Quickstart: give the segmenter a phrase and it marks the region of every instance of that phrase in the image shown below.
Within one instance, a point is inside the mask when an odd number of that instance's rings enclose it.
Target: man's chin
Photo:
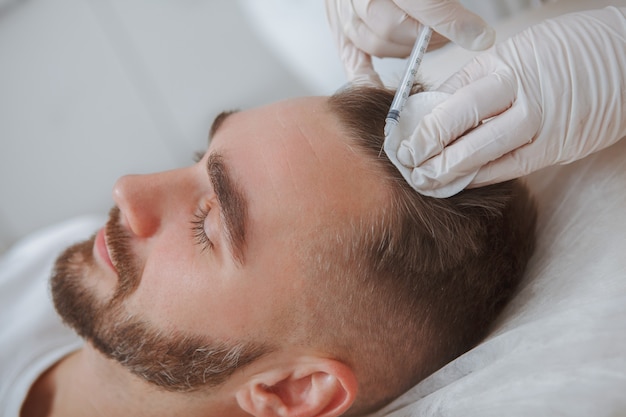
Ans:
[[[92,251],[94,238],[87,241],[76,244],[68,248],[57,258],[50,281],[50,286],[53,302],[56,310],[66,324],[73,328],[81,337],[90,338],[94,327],[99,303],[90,286],[85,282],[94,269],[94,263]]]

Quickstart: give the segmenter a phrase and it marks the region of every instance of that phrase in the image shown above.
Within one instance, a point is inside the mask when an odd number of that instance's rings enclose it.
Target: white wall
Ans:
[[[205,149],[207,131],[213,117],[223,109],[244,108],[291,96],[307,94],[308,90],[269,52],[250,28],[237,3],[231,0],[1,0],[0,5],[0,250],[24,234],[49,224],[84,213],[106,213],[112,204],[110,192],[116,178],[127,173],[141,173],[168,169],[190,163],[194,151]]]

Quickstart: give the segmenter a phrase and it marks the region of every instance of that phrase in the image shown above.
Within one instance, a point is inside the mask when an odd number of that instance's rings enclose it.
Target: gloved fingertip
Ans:
[[[382,87],[383,83],[377,73],[362,73],[360,74],[356,74],[351,76],[350,83],[351,86],[365,86]]]
[[[468,181],[464,178],[454,180],[449,183],[442,183],[432,172],[419,168],[415,168],[411,174],[411,186],[419,193],[428,197],[441,198],[448,198],[458,193],[464,189]]]
[[[469,50],[479,51],[487,49],[492,46],[495,42],[496,38],[496,32],[492,27],[486,26],[482,32],[475,37],[472,41],[467,47]]]
[[[342,59],[349,82],[355,85],[359,85],[381,87],[383,86],[382,82],[378,74],[373,67],[371,56],[360,50],[351,43],[346,43],[342,52]]]
[[[404,140],[400,145],[397,151],[397,158],[400,163],[405,167],[412,168],[416,166],[416,162],[414,153],[412,148]]]

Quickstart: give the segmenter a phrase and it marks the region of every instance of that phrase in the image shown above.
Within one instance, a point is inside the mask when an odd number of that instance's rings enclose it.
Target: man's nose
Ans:
[[[185,188],[185,182],[179,170],[173,170],[154,174],[142,175],[129,175],[119,178],[113,187],[113,198],[120,210],[123,218],[127,222],[127,226],[133,234],[139,237],[148,237],[153,235],[161,226],[168,212],[176,212],[176,207],[170,210],[172,204],[181,204],[180,194],[181,188]]]

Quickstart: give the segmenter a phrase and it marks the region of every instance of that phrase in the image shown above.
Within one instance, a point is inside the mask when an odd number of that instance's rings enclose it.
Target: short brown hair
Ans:
[[[334,232],[335,245],[323,241],[316,249],[315,282],[307,296],[315,299],[310,308],[309,336],[312,343],[323,345],[353,368],[359,381],[359,393],[351,412],[363,413],[379,408],[442,366],[470,349],[481,340],[515,290],[534,247],[535,205],[526,188],[517,180],[475,189],[469,189],[447,199],[437,199],[420,195],[409,186],[382,151],[384,119],[394,95],[386,89],[360,87],[342,91],[331,97],[328,104],[345,129],[345,137],[368,161],[384,183],[388,184],[388,206],[372,208],[370,219],[356,221]]]

